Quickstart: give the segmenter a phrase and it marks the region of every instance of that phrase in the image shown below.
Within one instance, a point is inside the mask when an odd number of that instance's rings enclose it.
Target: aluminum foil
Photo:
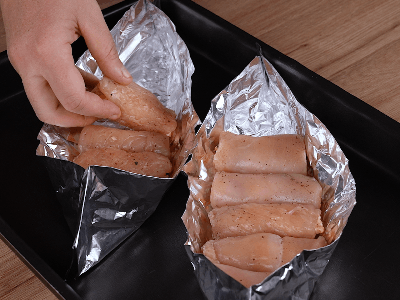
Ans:
[[[37,149],[37,155],[43,156],[65,216],[75,239],[73,246],[77,255],[78,274],[80,275],[95,265],[131,234],[136,231],[155,210],[163,195],[181,170],[195,144],[195,127],[200,124],[199,120],[191,102],[191,78],[194,68],[189,52],[185,44],[176,32],[174,24],[162,11],[148,1],[141,0],[133,4],[111,31],[121,60],[132,75],[135,82],[153,92],[166,107],[175,111],[178,125],[176,131],[171,135],[173,174],[172,178],[159,178],[132,173],[108,167],[92,166],[85,170],[81,167],[71,162],[78,153],[77,142],[81,128],[65,128],[44,124],[38,136],[40,144]],[[86,51],[77,61],[76,66],[101,79],[102,74],[90,52]],[[95,123],[113,127],[119,125],[104,119]]]
[[[186,209],[182,217],[188,231],[188,239],[185,246],[202,289],[208,299],[309,299],[316,281],[323,272],[338,242],[352,210],[356,203],[356,191],[355,182],[349,168],[347,159],[332,135],[320,121],[296,100],[290,89],[272,65],[263,56],[257,56],[229,85],[212,100],[210,110],[197,135],[197,146],[190,161],[183,170],[187,173],[190,193]],[[281,267],[260,283],[247,288],[213,265],[201,252],[202,245],[211,238],[211,227],[207,212],[211,209],[209,198],[214,173],[213,162],[214,149],[218,144],[220,131],[229,131],[233,133],[255,136],[264,136],[282,134],[299,134],[305,137],[307,157],[309,164],[309,174],[317,179],[323,188],[323,193],[321,209],[322,214],[321,218],[325,228],[324,236],[328,242],[328,246],[300,253],[290,262]]]

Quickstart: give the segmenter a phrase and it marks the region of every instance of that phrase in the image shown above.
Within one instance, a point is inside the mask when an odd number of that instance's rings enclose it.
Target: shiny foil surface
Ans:
[[[159,178],[132,173],[108,167],[92,166],[85,170],[80,166],[72,163],[73,158],[79,154],[77,142],[81,128],[65,128],[44,124],[38,136],[40,143],[37,149],[37,155],[44,156],[46,165],[68,224],[75,237],[73,246],[76,250],[79,276],[95,265],[131,234],[136,231],[155,210],[167,190],[181,170],[195,144],[195,127],[200,123],[191,101],[191,78],[194,68],[189,52],[185,44],[176,32],[174,24],[162,11],[148,1],[141,0],[132,5],[111,31],[121,60],[132,75],[135,82],[155,94],[164,106],[176,111],[178,127],[170,138],[172,146],[171,161],[173,165],[173,176],[169,178]],[[77,61],[76,66],[101,79],[102,74],[90,52],[86,51]],[[114,127],[119,125],[104,119],[94,123]]]
[[[316,281],[323,272],[338,242],[352,210],[356,203],[356,186],[348,165],[348,161],[335,139],[320,121],[296,100],[290,89],[271,64],[263,56],[257,56],[231,83],[212,100],[210,110],[197,135],[197,146],[189,163],[185,166],[184,170],[188,176],[188,183],[190,194],[185,212],[182,217],[188,231],[188,239],[185,246],[202,289],[208,299],[280,299],[309,299]],[[282,266],[260,283],[247,288],[223,272],[206,258],[201,252],[202,245],[211,238],[211,226],[207,215],[211,208],[209,197],[214,174],[213,159],[214,151],[221,131],[229,131],[233,133],[255,136],[262,136],[282,134],[298,134],[305,136],[306,152],[309,163],[310,175],[316,177],[323,189],[321,217],[325,230],[324,236],[328,242],[327,246],[316,250],[304,251],[298,255],[290,262]]]

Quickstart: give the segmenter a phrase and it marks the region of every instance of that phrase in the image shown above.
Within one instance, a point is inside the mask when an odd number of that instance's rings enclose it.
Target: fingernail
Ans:
[[[121,72],[122,70],[122,75],[127,78],[131,78],[131,75],[127,69],[123,66],[122,65]]]
[[[121,115],[121,111],[119,109],[115,110],[117,109],[113,109],[111,112],[111,116],[109,118],[113,120],[114,120],[118,119]]]
[[[120,115],[118,114],[113,114],[110,118],[110,119],[114,120],[118,119]]]

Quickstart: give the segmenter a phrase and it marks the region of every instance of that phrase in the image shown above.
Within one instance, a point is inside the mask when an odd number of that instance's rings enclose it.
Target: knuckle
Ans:
[[[57,122],[56,117],[51,114],[48,114],[44,112],[35,110],[35,113],[37,117],[41,122],[49,124],[57,125],[56,122]]]
[[[39,32],[36,32],[30,40],[31,50],[32,48],[33,55],[36,55],[36,58],[45,61],[49,54],[56,51],[60,48],[60,40],[61,34],[60,29],[58,25],[51,27],[41,28]]]
[[[48,34],[44,33],[41,35],[33,35],[33,32],[31,35],[27,34],[18,36],[13,36],[7,44],[7,54],[10,61],[13,65],[18,67],[18,69],[26,69],[26,65],[32,65],[32,63],[37,62],[41,64],[46,64],[47,62],[46,58],[48,57],[54,47]]]
[[[49,55],[52,48],[51,42],[44,36],[40,38],[39,38],[35,44],[35,53],[37,54],[38,58],[45,58]]]
[[[74,94],[70,94],[63,98],[62,102],[60,101],[65,109],[69,111],[74,112],[79,114],[84,108],[84,102],[82,98],[77,94],[73,93]]]
[[[119,57],[114,45],[114,44],[109,43],[104,49],[97,59],[96,59],[99,64],[104,63],[106,63],[110,61],[115,61],[113,60],[119,59]]]
[[[11,62],[12,61],[17,60],[19,55],[18,47],[14,44],[10,44],[7,48],[7,54]]]
[[[12,65],[15,66],[19,65],[22,60],[23,62],[24,56],[25,58],[24,49],[25,49],[24,45],[18,42],[13,42],[15,43],[10,43],[7,48],[7,55]]]
[[[46,116],[38,115],[37,116],[39,120],[40,121],[44,123],[55,125],[58,125],[56,119],[50,116]]]

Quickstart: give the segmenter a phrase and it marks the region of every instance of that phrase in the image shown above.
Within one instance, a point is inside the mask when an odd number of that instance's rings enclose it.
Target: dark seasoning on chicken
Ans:
[[[304,186],[296,186],[294,181],[289,179],[276,190],[284,196],[277,197],[267,188],[265,194],[259,193],[262,186],[256,184],[257,191],[252,192],[252,187],[245,187],[246,183],[251,185],[251,180],[244,181],[247,176],[282,176],[292,178],[291,175],[308,177],[305,145],[302,137],[295,135],[281,135],[261,137],[255,137],[238,135],[227,132],[222,132],[219,138],[219,145],[215,152],[214,158],[215,174],[211,189],[210,199],[212,208],[208,213],[212,230],[212,240],[207,241],[202,248],[203,254],[211,261],[222,268],[227,273],[247,287],[260,283],[260,278],[264,279],[279,267],[288,262],[298,253],[306,249],[314,249],[328,245],[321,235],[324,230],[321,220],[321,188],[318,182],[313,204],[302,203],[291,191],[302,189],[307,202],[309,193]],[[234,200],[229,199],[215,207],[215,189],[222,195],[224,190],[230,194],[225,182],[218,181],[218,176],[221,172],[225,172],[226,176],[234,175],[237,183],[241,183],[240,187],[246,191],[241,194],[245,200],[241,202],[241,197],[236,197],[235,192],[231,194]],[[263,272],[255,275],[251,272]],[[288,253],[294,254],[291,258]],[[252,198],[253,193],[257,199]]]
[[[134,173],[157,177],[169,177],[172,172],[172,164],[169,157],[170,153],[170,144],[169,137],[177,126],[175,113],[162,105],[154,94],[135,83],[125,86],[116,83],[105,76],[94,89],[98,89],[97,94],[115,103],[122,111],[121,117],[116,121],[122,126],[128,126],[128,129],[109,128],[98,125],[90,125],[83,128],[78,143],[78,147],[81,152],[73,161],[86,169],[91,165],[108,166]]]
[[[280,299],[284,296],[307,300],[316,282],[326,266],[335,248],[355,203],[355,183],[349,169],[347,160],[334,138],[322,123],[295,99],[289,88],[271,64],[263,56],[257,56],[231,83],[212,100],[210,110],[197,135],[197,144],[191,160],[185,167],[190,193],[185,211],[182,217],[188,232],[186,249],[193,265],[201,287],[208,299]],[[325,164],[323,158],[330,157],[330,164]]]
[[[77,255],[77,277],[86,272],[111,253],[113,249],[135,232],[156,209],[164,194],[179,174],[194,146],[195,127],[200,123],[191,101],[191,78],[194,68],[187,46],[177,33],[174,25],[167,15],[149,1],[139,0],[127,10],[111,31],[120,59],[135,80],[129,86],[122,86],[104,76],[90,52],[86,51],[76,62],[77,68],[96,77],[87,89],[98,95],[115,103],[121,110],[121,117],[115,121],[103,119],[83,128],[63,128],[44,124],[39,134],[40,145],[37,149],[37,155],[45,157],[43,161],[55,180],[53,184],[57,194],[57,199],[61,205],[67,222],[75,239],[73,245]]]

